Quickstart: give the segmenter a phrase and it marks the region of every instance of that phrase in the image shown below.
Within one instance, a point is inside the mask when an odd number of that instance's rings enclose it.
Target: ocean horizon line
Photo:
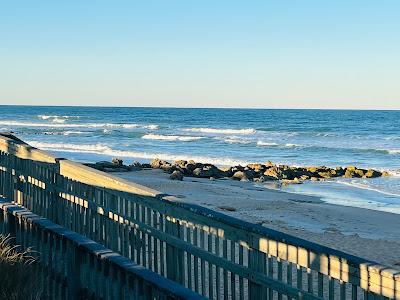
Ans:
[[[301,108],[284,107],[280,108],[272,107],[206,107],[196,106],[192,107],[176,106],[130,106],[108,105],[51,105],[39,104],[35,105],[27,104],[0,104],[0,107],[43,107],[66,108],[75,108],[79,107],[86,108],[119,108],[123,109],[126,108],[133,109],[131,108],[146,109],[187,109],[210,110],[264,110],[287,111],[349,111],[400,111],[400,108],[336,108],[332,107],[326,108],[319,107],[305,108],[299,107]]]

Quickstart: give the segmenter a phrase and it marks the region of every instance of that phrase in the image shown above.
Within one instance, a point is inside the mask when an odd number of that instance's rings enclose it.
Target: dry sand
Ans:
[[[325,203],[316,197],[284,192],[268,188],[248,182],[240,182],[229,179],[214,180],[185,177],[183,181],[174,181],[169,179],[169,175],[158,169],[151,169],[125,173],[117,173],[116,175],[132,181],[152,188],[164,193],[176,196],[183,202],[198,204],[250,222],[255,223],[334,248],[373,261],[400,269],[400,215],[386,212],[377,211],[361,208],[334,205]]]

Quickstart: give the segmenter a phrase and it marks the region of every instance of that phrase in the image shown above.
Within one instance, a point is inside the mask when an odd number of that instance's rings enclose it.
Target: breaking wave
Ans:
[[[202,139],[205,137],[197,136],[186,136],[168,135],[163,135],[151,134],[147,134],[143,136],[142,135],[142,139],[155,140],[175,141],[193,141]]]
[[[229,137],[224,139],[224,143],[225,142],[232,144],[248,144],[253,143],[249,140],[241,138],[243,137],[238,137],[232,136],[234,137]]]
[[[104,155],[113,157],[130,158],[149,160],[156,158],[172,161],[179,160],[194,160],[197,162],[214,164],[220,166],[246,165],[250,162],[227,157],[198,156],[194,155],[177,155],[169,153],[159,153],[143,152],[113,149],[107,145],[101,144],[88,145],[84,144],[49,143],[47,143],[36,141],[29,141],[28,143],[32,146],[43,150],[52,151],[57,151],[81,153],[90,153]]]
[[[140,124],[128,124],[106,123],[49,123],[45,123],[25,122],[13,121],[0,121],[0,125],[10,126],[27,127],[38,127],[61,128],[123,128],[127,129],[138,128],[146,129],[155,130],[159,128],[159,126],[155,124],[150,124],[146,125]]]
[[[280,144],[273,142],[257,141],[257,145],[260,146],[277,146]]]
[[[210,128],[186,128],[181,130],[184,130],[182,131],[195,132],[207,133],[218,134],[232,134],[247,135],[256,133],[256,130],[252,128],[242,129],[228,129]]]

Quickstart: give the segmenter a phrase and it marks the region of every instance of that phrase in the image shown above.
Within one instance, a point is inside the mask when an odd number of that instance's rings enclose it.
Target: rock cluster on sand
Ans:
[[[235,180],[261,182],[273,180],[280,180],[283,184],[294,183],[300,183],[305,180],[309,180],[318,181],[336,177],[357,178],[374,178],[382,176],[388,176],[388,172],[383,172],[371,169],[364,169],[353,166],[331,168],[323,166],[311,167],[299,167],[284,165],[277,165],[269,161],[264,164],[255,163],[244,166],[239,165],[225,169],[221,169],[211,164],[196,163],[192,160],[179,160],[172,163],[159,159],[152,160],[150,164],[143,164],[136,162],[128,166],[124,165],[121,159],[114,158],[112,162],[102,161],[95,164],[87,164],[87,165],[106,172],[123,172],[143,169],[148,168],[161,169],[167,173],[169,173],[172,180],[182,180],[184,176],[215,179],[220,178],[231,178]]]

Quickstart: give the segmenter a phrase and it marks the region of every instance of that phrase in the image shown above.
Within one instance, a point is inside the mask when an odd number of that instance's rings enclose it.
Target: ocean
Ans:
[[[281,164],[312,166],[316,165],[335,166],[354,165],[358,167],[388,170],[393,176],[374,179],[346,179],[342,178],[327,182],[308,182],[304,184],[281,187],[286,191],[320,196],[323,200],[332,203],[400,213],[400,111],[306,110],[232,109],[142,108],[96,107],[0,106],[0,131],[11,131],[21,139],[38,148],[49,151],[59,156],[83,162],[91,162],[119,157],[129,164],[134,161],[147,162],[156,157],[167,160],[188,159],[224,166],[270,161]]]

